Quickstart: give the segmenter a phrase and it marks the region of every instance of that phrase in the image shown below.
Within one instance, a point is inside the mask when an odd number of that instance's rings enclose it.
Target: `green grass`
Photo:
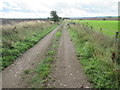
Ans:
[[[87,31],[82,29],[83,28],[77,25],[71,25],[68,31],[75,46],[76,51],[77,55],[78,58],[84,69],[86,74],[89,78],[89,82],[92,83],[93,87],[96,88],[118,88],[119,85],[120,87],[120,83],[117,82],[120,80],[119,75],[120,77],[120,65],[116,63],[113,63],[112,59],[111,58],[112,52],[114,52],[114,50],[113,46],[112,41],[108,41],[111,39],[104,38],[104,36],[100,36],[102,35],[93,31],[91,32],[92,34],[92,38],[91,35]],[[103,38],[105,39],[103,41],[102,37]]]
[[[27,68],[24,72],[25,74],[29,74],[30,72],[29,68],[28,70]]]
[[[10,64],[14,62],[14,60],[27,50],[30,48],[40,40],[46,35],[50,32],[55,28],[57,27],[57,24],[53,23],[52,25],[50,22],[41,23],[39,22],[22,22],[24,23],[15,24],[10,26],[9,25],[7,26],[3,26],[2,34],[3,44],[1,50],[0,48],[0,53],[2,53],[2,65],[1,69],[3,69],[10,65]],[[12,27],[14,27],[14,25],[17,27],[16,31],[12,31]]]
[[[118,21],[104,20],[74,20],[72,21],[80,24],[84,24],[84,26],[88,25],[88,27],[91,27],[92,25],[93,29],[93,30],[98,31],[100,31],[100,28],[102,28],[102,33],[108,36],[115,37],[116,32],[118,32]]]
[[[54,37],[50,46],[48,50],[45,55],[46,55],[44,59],[40,62],[35,70],[36,71],[32,73],[37,73],[32,77],[31,81],[32,85],[32,88],[39,88],[43,87],[41,88],[45,87],[41,84],[43,84],[47,81],[47,77],[48,75],[51,71],[52,63],[54,59],[54,57],[56,53],[56,49],[58,46],[58,42],[60,38],[62,29],[58,30],[54,36]]]
[[[48,51],[46,55],[46,56],[50,56],[55,54],[55,52],[53,51]]]

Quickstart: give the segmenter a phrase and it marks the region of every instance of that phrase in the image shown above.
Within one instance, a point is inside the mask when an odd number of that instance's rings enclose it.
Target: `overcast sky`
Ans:
[[[56,10],[59,16],[64,17],[86,17],[103,16],[117,16],[118,14],[118,1],[120,0],[0,0],[0,18],[38,18],[42,17],[43,18],[50,17],[50,11],[52,10]]]

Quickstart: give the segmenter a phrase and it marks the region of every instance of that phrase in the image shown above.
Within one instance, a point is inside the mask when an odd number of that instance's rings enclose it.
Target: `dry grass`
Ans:
[[[39,21],[31,21],[27,22],[23,22],[17,23],[13,23],[10,25],[11,24],[2,26],[1,25],[2,29],[2,33],[3,47],[10,47],[14,42],[19,41],[23,41],[29,38],[30,38],[38,33],[39,33],[43,30],[47,29],[51,26],[51,22]]]
[[[2,35],[2,44],[1,42],[2,49],[1,47],[0,52],[2,52],[2,58],[3,62],[2,69],[3,69],[13,62],[17,57],[21,55],[21,53],[22,53],[31,47],[47,34],[55,28],[58,25],[50,21],[27,21],[25,22],[16,23],[12,22],[12,24],[8,24],[8,25],[1,26],[2,30],[1,29]]]

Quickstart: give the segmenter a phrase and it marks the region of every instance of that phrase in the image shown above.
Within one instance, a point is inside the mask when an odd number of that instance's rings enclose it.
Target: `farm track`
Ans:
[[[58,47],[54,62],[53,63],[53,67],[51,71],[53,71],[48,76],[52,78],[48,80],[45,86],[47,87],[64,88],[84,88],[91,87],[90,83],[88,82],[83,70],[78,60],[77,59],[74,48],[74,46],[72,43],[68,34],[66,26],[64,26],[59,43],[59,47]],[[3,71],[2,72],[2,87],[5,88],[23,88],[28,85],[27,84],[21,77],[24,71],[28,69],[30,69],[30,70],[35,68],[37,64],[41,61],[44,56],[45,53],[49,47],[52,40],[52,38],[56,32],[60,27],[60,26],[58,27],[46,36],[35,45],[35,46],[28,50],[11,65]]]
[[[42,39],[34,46],[28,50],[21,56],[12,64],[2,71],[2,88],[24,88],[23,85],[24,87],[26,83],[23,81],[21,76],[22,74],[25,70],[34,68],[40,61],[44,55],[44,54],[49,46],[51,42],[53,36],[56,32],[61,26],[59,26],[51,32]]]
[[[75,52],[74,47],[67,32],[66,26],[65,28],[64,26],[60,40],[58,49],[57,54],[55,58],[55,60],[53,64],[53,68],[51,73],[50,73],[49,77],[51,77],[51,78],[46,84],[47,87],[64,88],[86,88],[91,87],[90,83],[88,82],[86,77],[78,60],[77,59]]]

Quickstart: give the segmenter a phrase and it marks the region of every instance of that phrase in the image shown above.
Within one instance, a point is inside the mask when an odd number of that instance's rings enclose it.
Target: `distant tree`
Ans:
[[[62,19],[62,17],[59,17],[59,19]]]
[[[50,12],[51,18],[52,21],[57,22],[60,20],[59,16],[58,16],[56,11],[52,11]]]
[[[51,18],[47,17],[48,20]]]
[[[112,16],[107,17],[110,18],[112,18]]]

